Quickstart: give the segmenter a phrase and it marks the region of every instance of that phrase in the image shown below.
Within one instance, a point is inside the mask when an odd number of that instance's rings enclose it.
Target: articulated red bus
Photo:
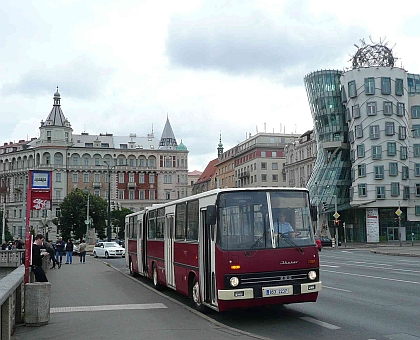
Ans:
[[[163,204],[156,205],[126,216],[126,261],[132,275],[141,275],[151,278],[156,289],[166,286],[190,297],[196,309],[202,311],[207,307],[219,311],[244,307],[305,302],[315,302],[322,285],[319,275],[319,258],[313,232],[309,196],[308,190],[291,188],[234,188],[230,189],[217,189]],[[285,215],[285,219],[293,230],[278,232],[279,214]]]

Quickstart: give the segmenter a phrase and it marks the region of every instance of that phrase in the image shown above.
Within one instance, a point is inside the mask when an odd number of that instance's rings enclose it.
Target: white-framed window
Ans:
[[[155,200],[155,190],[149,190],[149,200]]]
[[[409,179],[409,170],[408,166],[402,166],[402,179],[405,180]]]
[[[369,128],[370,135],[370,139],[379,139],[380,137],[380,132],[379,125],[371,125]]]
[[[396,115],[399,116],[404,116],[405,110],[405,104],[401,102],[398,102],[397,105],[397,110]]]
[[[395,156],[396,154],[396,142],[387,142],[387,155],[390,156]]]
[[[261,157],[264,158],[266,157],[266,152],[265,151],[261,151]]]
[[[118,183],[124,183],[124,173],[119,173],[118,176]]]
[[[152,173],[150,173],[149,176],[149,184],[154,184],[155,182],[155,175]]]
[[[357,157],[360,158],[364,157],[365,155],[365,148],[364,144],[361,144],[357,145]]]
[[[363,129],[362,124],[357,124],[359,125],[355,125],[355,137],[358,138],[362,138],[363,136]]]
[[[404,94],[403,85],[403,79],[397,78],[396,77],[395,84],[395,94],[401,96]]]
[[[393,176],[394,177],[398,175],[398,163],[396,162],[390,162],[389,165],[389,176]]]
[[[370,78],[365,78],[365,94],[370,95],[376,94],[375,93],[375,81],[373,77],[368,77]]]
[[[85,183],[89,183],[89,173],[83,173],[83,182]]]
[[[145,183],[145,177],[144,173],[140,173],[139,176],[139,183],[143,183],[141,184]]]
[[[366,177],[366,164],[363,163],[358,165],[358,177]]]
[[[61,190],[55,190],[55,198],[58,200],[62,199],[61,198]]]
[[[405,140],[407,136],[407,131],[405,126],[399,126],[399,130],[398,137],[400,140]]]
[[[129,190],[129,198],[130,200],[134,200],[135,195],[134,194],[134,190]]]
[[[139,190],[139,200],[145,200],[145,190]]]
[[[272,170],[278,170],[278,163],[272,163]]]
[[[363,197],[367,196],[367,184],[365,183],[360,183],[362,184],[358,184],[358,195],[359,197]]]
[[[420,144],[413,144],[413,156],[416,157],[420,157]]]
[[[391,94],[391,78],[389,77],[381,77],[381,93],[384,94]]]
[[[367,110],[367,115],[369,116],[376,115],[377,113],[377,103],[375,102],[367,102],[366,106]]]
[[[409,186],[404,186],[403,195],[403,199],[406,200],[410,199],[410,190]]]
[[[134,183],[134,175],[136,174],[132,173],[129,173],[129,183]]]
[[[94,176],[94,182],[99,183],[100,181],[100,173],[95,173]]]
[[[61,182],[61,177],[62,179],[61,174],[61,173],[56,173],[56,182]]]
[[[375,145],[371,147],[372,153],[372,159],[378,160],[382,158],[382,146],[380,145]]]
[[[93,191],[94,196],[100,197],[100,190],[96,189]]]
[[[89,165],[89,157],[84,157],[83,161],[84,159],[84,165],[87,166]]]
[[[94,162],[95,162],[95,166],[97,166],[101,165],[100,160],[100,158],[99,157],[95,157]]]
[[[392,115],[393,113],[393,106],[392,102],[387,101],[383,103],[383,111],[384,115]]]
[[[402,160],[406,160],[408,156],[408,151],[407,147],[403,146],[400,146],[400,159]]]
[[[385,135],[390,136],[395,134],[395,131],[394,122],[385,122]]]
[[[118,199],[123,200],[124,198],[124,190],[118,190]]]
[[[354,80],[349,82],[348,83],[348,87],[349,97],[352,98],[357,96],[356,85],[355,81]]]
[[[391,182],[391,196],[395,197],[400,195],[400,186],[399,182]]]
[[[352,108],[352,114],[353,118],[359,118],[360,116],[360,109],[359,104],[355,104],[357,105],[353,105]]]
[[[379,199],[385,199],[385,186],[377,186],[376,189],[376,198]]]
[[[420,177],[420,163],[415,163],[414,168],[414,174],[416,177]]]
[[[78,173],[73,173],[72,176],[72,181],[73,183],[77,183],[78,181]]]
[[[412,118],[415,119],[420,118],[420,105],[415,105],[417,106],[412,106],[411,111]]]
[[[381,166],[374,166],[375,179],[383,179],[384,177],[384,166],[380,165]]]

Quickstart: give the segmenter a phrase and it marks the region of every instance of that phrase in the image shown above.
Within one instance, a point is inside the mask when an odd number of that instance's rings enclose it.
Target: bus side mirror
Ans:
[[[209,205],[208,207],[207,205],[206,216],[206,225],[215,225],[216,223],[216,206],[214,205]]]

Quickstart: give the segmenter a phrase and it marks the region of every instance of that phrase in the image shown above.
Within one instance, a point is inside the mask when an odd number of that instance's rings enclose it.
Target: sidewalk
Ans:
[[[396,243],[378,243],[374,244],[354,242],[348,242],[345,246],[344,242],[337,250],[365,249],[369,249],[373,253],[388,255],[400,256],[415,257],[420,257],[420,243],[414,243],[412,247],[411,242],[407,241],[402,242],[400,247],[398,240]]]
[[[150,288],[137,279],[123,274],[101,260],[88,256],[86,264],[80,264],[78,257],[74,257],[75,262],[70,265],[63,264],[61,268],[47,271],[47,276],[52,285],[50,301],[51,313],[48,325],[37,327],[18,326],[12,338],[16,340],[26,340],[41,339],[45,340],[68,339],[123,339],[196,340],[199,336],[200,340],[227,339],[266,339],[222,325],[182,304],[164,296],[155,290]]]

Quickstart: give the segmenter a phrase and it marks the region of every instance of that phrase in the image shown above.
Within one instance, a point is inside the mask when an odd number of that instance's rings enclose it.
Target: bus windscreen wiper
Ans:
[[[288,244],[293,246],[299,250],[303,255],[304,251],[304,250],[293,241],[289,238],[291,237],[289,237],[284,234],[289,234],[287,233],[280,233],[279,236],[280,237],[285,240]]]

